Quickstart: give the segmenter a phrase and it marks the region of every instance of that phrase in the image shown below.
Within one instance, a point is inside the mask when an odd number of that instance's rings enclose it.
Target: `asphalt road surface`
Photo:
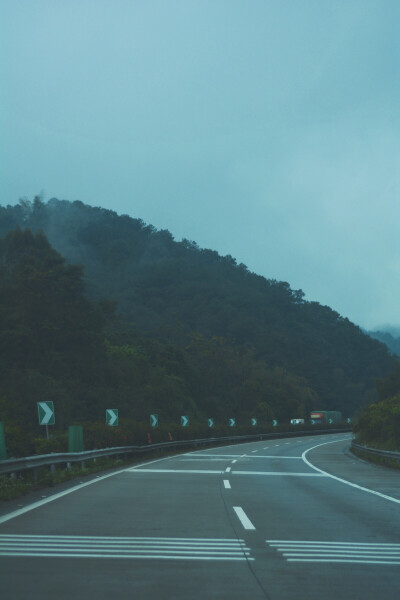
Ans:
[[[285,439],[227,446],[187,453],[141,464],[99,477],[8,513],[0,515],[0,597],[5,600],[119,600],[188,599],[355,600],[400,600],[400,472],[366,463],[349,454],[350,434]]]

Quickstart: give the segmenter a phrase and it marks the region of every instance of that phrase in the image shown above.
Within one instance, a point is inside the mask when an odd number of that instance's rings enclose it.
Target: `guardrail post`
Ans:
[[[50,470],[52,475],[55,475],[56,471],[56,469],[55,464],[51,464],[50,466]]]
[[[67,470],[71,470],[71,462],[67,462],[66,465]]]

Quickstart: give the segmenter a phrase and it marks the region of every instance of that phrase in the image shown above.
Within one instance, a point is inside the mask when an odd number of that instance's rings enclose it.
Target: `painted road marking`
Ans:
[[[96,476],[93,480],[80,484],[69,489],[52,495],[42,500],[33,503],[27,506],[2,516],[0,516],[0,524],[1,524],[28,512],[76,491],[93,484],[128,471],[129,470],[125,468],[121,470],[101,476]],[[174,457],[170,456],[145,462],[138,465],[133,468],[140,468],[141,466],[169,460]]]
[[[225,471],[215,470],[169,469],[151,469],[141,468],[139,469],[133,468],[126,471],[137,474],[159,473],[157,474],[196,474],[219,475],[226,473],[231,473],[232,475],[271,476],[283,476],[306,477],[324,477],[325,475],[319,473],[307,472],[279,472],[271,471],[273,472],[261,471],[231,471],[231,467],[227,467]]]
[[[192,458],[197,458],[201,459],[210,457],[227,458],[239,458],[243,456],[247,456],[245,454],[241,455],[235,454],[201,454],[200,451]],[[188,456],[190,457],[195,453],[188,453],[188,454],[184,456]]]
[[[263,459],[267,458],[268,459],[295,459],[302,460],[302,456],[290,456],[270,455],[260,455],[256,457],[254,456],[246,455],[245,458],[259,459]]]
[[[254,526],[244,511],[241,507],[233,507],[233,508],[237,515],[244,529],[249,530],[255,530]]]
[[[232,464],[236,463],[237,461],[237,459],[233,460],[232,459]]]
[[[388,500],[398,504],[400,504],[400,499],[394,498],[377,491],[367,488],[363,487],[359,485],[338,477],[327,472],[313,465],[306,457],[307,453],[316,448],[325,445],[338,442],[344,441],[348,441],[352,438],[346,438],[322,443],[314,446],[303,452],[302,457],[304,462],[311,468],[323,475],[350,486],[362,491],[375,495],[386,500]]]
[[[142,473],[163,473],[168,474],[172,473],[183,474],[220,474],[224,471],[216,470],[198,470],[176,469],[161,469],[133,468],[126,471],[139,474]]]
[[[289,562],[324,562],[368,564],[381,564],[400,565],[400,544],[387,544],[344,542],[301,541],[269,540],[265,542],[271,547],[276,549]]]
[[[307,472],[307,473],[302,472],[298,473],[294,472],[269,472],[237,471],[232,471],[232,475],[249,475],[272,476],[288,476],[311,477],[323,477],[324,475],[317,473],[311,473]]]
[[[4,556],[65,557],[88,558],[121,558],[197,560],[254,560],[250,555],[250,550],[245,544],[244,540],[228,539],[172,538],[129,537],[111,538],[102,537],[19,535],[0,535],[0,555]]]
[[[224,485],[225,489],[231,489],[231,485],[229,481],[230,480],[223,480]]]

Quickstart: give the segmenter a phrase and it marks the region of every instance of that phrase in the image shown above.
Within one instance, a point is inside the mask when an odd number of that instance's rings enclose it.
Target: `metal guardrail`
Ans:
[[[64,464],[67,468],[71,468],[71,464],[79,462],[84,466],[86,461],[104,457],[117,456],[138,455],[149,452],[170,450],[187,447],[197,447],[203,445],[207,445],[211,446],[221,444],[225,444],[230,442],[237,443],[260,440],[325,434],[342,433],[351,431],[350,427],[342,429],[334,429],[311,431],[293,431],[263,434],[255,434],[244,436],[234,436],[214,438],[206,438],[191,440],[185,440],[151,444],[144,446],[126,446],[101,449],[70,453],[54,453],[43,455],[37,455],[29,457],[17,458],[8,459],[0,462],[0,474],[6,474],[15,473],[32,469],[35,470],[42,467],[50,467],[53,472],[56,464]]]
[[[387,451],[369,447],[365,446],[353,441],[351,447],[351,448],[362,452],[367,455],[373,456],[377,456],[386,460],[394,460],[395,462],[400,464],[400,452],[392,451]]]

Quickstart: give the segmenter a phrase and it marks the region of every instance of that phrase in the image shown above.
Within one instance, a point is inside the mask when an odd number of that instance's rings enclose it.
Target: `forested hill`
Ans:
[[[367,332],[371,337],[380,341],[386,345],[392,353],[400,359],[400,336],[393,335],[387,331],[381,331],[369,331]]]
[[[126,215],[119,216],[113,211],[88,206],[79,201],[71,202],[54,199],[45,204],[37,198],[33,202],[21,201],[16,206],[0,207],[0,238],[16,227],[44,232],[53,247],[71,263],[83,265],[86,278],[86,289],[90,298],[115,300],[125,323],[133,326],[142,335],[196,354],[198,363],[208,364],[203,373],[203,377],[209,376],[207,396],[217,402],[223,393],[219,388],[218,367],[223,364],[227,374],[234,353],[245,352],[248,360],[278,374],[282,380],[302,381],[307,399],[293,398],[293,409],[338,409],[349,415],[373,398],[375,379],[386,375],[394,363],[384,345],[366,335],[356,326],[326,306],[304,301],[302,290],[292,290],[288,283],[268,279],[253,273],[230,256],[221,257],[216,251],[201,248],[187,240],[176,242],[169,231],[156,229]],[[255,377],[247,394],[256,396],[266,405],[271,402],[272,391],[263,386],[262,379]],[[131,343],[130,335],[121,327],[113,332],[118,342]],[[197,392],[204,387],[204,383],[198,382]],[[275,389],[273,402],[277,401]]]

